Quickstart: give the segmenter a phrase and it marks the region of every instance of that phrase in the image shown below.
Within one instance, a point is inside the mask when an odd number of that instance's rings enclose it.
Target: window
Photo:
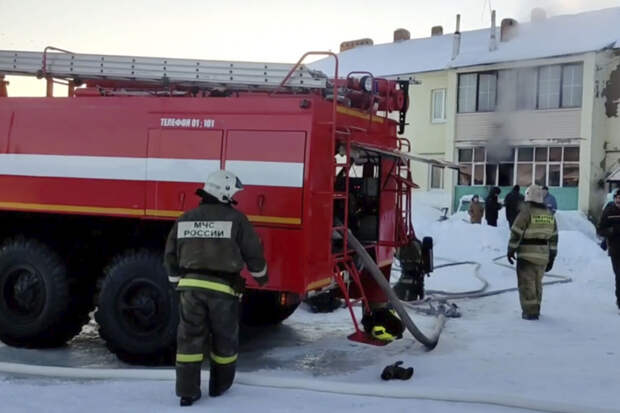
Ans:
[[[468,112],[476,112],[476,100],[477,78],[477,74],[463,74],[459,75],[458,98],[458,111],[463,113]]]
[[[541,186],[558,187],[574,187],[579,185],[579,147],[565,146],[554,146],[552,147],[525,147],[509,148],[503,153],[495,155],[493,150],[481,147],[459,149],[458,156],[460,166],[459,185],[488,185],[511,186],[515,184],[522,186],[528,186],[534,183]]]
[[[574,187],[578,186],[579,178],[579,147],[565,147],[563,157],[562,185],[562,186],[567,187]]]
[[[477,111],[482,112],[494,111],[496,102],[497,73],[484,73],[479,75],[478,98],[478,106]]]
[[[463,113],[472,112],[526,110],[567,108],[581,107],[582,103],[583,82],[583,65],[579,63],[566,64],[503,70],[492,72],[468,73],[459,75],[458,112]]]
[[[517,87],[516,91],[517,101],[517,109],[522,110],[531,110],[536,109],[537,72],[537,68],[526,68],[517,70]]]
[[[512,186],[514,183],[514,164],[499,164],[498,185],[500,186]]]
[[[517,89],[517,70],[502,70],[498,72],[497,89],[497,109],[501,111],[512,111],[516,109],[517,96],[515,92]]]
[[[560,104],[560,90],[562,67],[559,65],[554,65],[552,66],[544,66],[539,69],[538,105],[538,109],[551,109],[558,108]]]
[[[496,106],[497,72],[486,72],[482,73],[459,74],[458,101],[458,112],[462,113],[473,112],[481,112],[494,111]]]
[[[516,184],[523,186],[528,186],[532,184],[533,180],[533,171],[534,149],[533,147],[520,147],[516,149],[517,151],[517,159],[516,180]]]
[[[432,123],[437,123],[444,122],[446,118],[445,107],[446,93],[446,89],[435,89],[431,91],[431,103],[432,107],[431,120]]]
[[[496,185],[498,165],[496,164],[486,164],[486,180],[485,184],[488,185]]]
[[[484,147],[477,147],[475,148],[464,148],[458,150],[459,172],[459,185],[485,185],[485,165],[486,151]]]
[[[583,68],[581,64],[572,64],[563,66],[562,79],[562,100],[561,107],[580,107],[582,102],[582,77]]]
[[[430,178],[431,180],[430,185],[431,189],[439,189],[443,188],[443,168],[433,165],[431,165],[431,171]]]

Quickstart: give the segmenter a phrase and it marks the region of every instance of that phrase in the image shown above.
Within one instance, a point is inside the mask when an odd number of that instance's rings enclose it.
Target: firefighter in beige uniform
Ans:
[[[200,375],[205,345],[209,348],[210,365],[209,396],[219,396],[231,386],[234,378],[238,348],[239,314],[240,296],[245,282],[239,274],[245,263],[253,277],[262,287],[268,280],[267,269],[262,246],[258,236],[245,215],[233,208],[233,196],[243,188],[240,180],[232,173],[221,170],[210,174],[203,189],[196,192],[203,198],[198,207],[183,214],[174,225],[168,237],[165,252],[165,264],[171,281],[180,293],[180,320],[177,337],[176,374],[176,391],[182,406],[190,405],[201,397],[200,384]]]
[[[517,272],[519,293],[522,310],[522,318],[529,320],[535,320],[539,318],[542,295],[542,279],[545,272],[550,271],[557,253],[558,234],[556,221],[553,215],[543,204],[543,198],[542,189],[536,185],[531,185],[525,192],[525,204],[512,225],[507,257],[511,265],[517,253]]]

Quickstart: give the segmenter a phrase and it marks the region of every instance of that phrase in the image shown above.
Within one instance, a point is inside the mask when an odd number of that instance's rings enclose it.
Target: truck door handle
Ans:
[[[257,205],[259,209],[260,212],[262,212],[264,206],[265,200],[265,195],[261,194],[262,195],[258,195],[257,200]]]

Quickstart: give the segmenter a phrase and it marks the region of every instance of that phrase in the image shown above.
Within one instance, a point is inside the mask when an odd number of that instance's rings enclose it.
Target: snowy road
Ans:
[[[380,348],[350,342],[344,337],[353,330],[345,309],[328,314],[313,314],[302,308],[280,326],[265,330],[246,330],[242,338],[242,352],[239,360],[240,382],[277,383],[297,387],[296,383],[345,393],[360,392],[367,395],[337,394],[313,391],[238,384],[222,398],[201,400],[198,407],[220,412],[236,412],[249,407],[258,412],[325,411],[348,409],[364,412],[382,410],[440,412],[524,412],[533,410],[507,408],[490,404],[454,403],[396,397],[425,395],[437,399],[458,396],[472,400],[503,401],[538,407],[545,411],[574,411],[578,412],[617,411],[617,392],[620,386],[617,368],[620,363],[620,317],[614,304],[611,266],[608,258],[592,239],[587,221],[582,218],[575,229],[575,223],[560,233],[559,255],[553,271],[573,277],[573,283],[548,286],[544,290],[541,320],[534,322],[522,321],[516,291],[480,299],[456,300],[463,315],[457,319],[449,319],[436,349],[428,352],[408,335],[404,339]],[[178,411],[172,381],[71,380],[3,375],[0,387],[3,412],[78,412],[86,406],[93,412],[116,411],[123,412]],[[421,233],[435,236],[436,255],[453,259],[473,259],[482,263],[481,273],[489,282],[492,290],[516,285],[515,272],[492,264],[491,259],[506,252],[507,227],[472,226],[455,219],[441,223],[428,221],[419,226]],[[65,349],[37,351],[0,347],[0,361],[21,362],[61,366],[102,367],[120,367],[125,366],[108,353],[96,337],[85,333]],[[427,288],[460,291],[477,288],[481,282],[472,276],[471,266],[440,269],[427,281]],[[416,368],[412,380],[383,382],[379,377],[382,367],[399,359]],[[410,312],[415,321],[427,332],[432,326],[433,318]]]

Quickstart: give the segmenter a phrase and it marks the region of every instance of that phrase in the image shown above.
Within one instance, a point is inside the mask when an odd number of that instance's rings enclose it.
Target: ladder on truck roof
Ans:
[[[223,87],[235,87],[264,90],[273,90],[281,87],[288,88],[323,89],[328,87],[327,76],[319,71],[312,70],[305,66],[292,64],[205,60],[86,54],[74,53],[48,46],[43,52],[0,50],[0,75],[21,75],[51,78],[71,79],[77,84],[88,81],[111,81],[127,87],[129,83],[190,87],[208,88]],[[294,74],[287,76],[294,68]],[[282,84],[285,79],[287,84]]]

